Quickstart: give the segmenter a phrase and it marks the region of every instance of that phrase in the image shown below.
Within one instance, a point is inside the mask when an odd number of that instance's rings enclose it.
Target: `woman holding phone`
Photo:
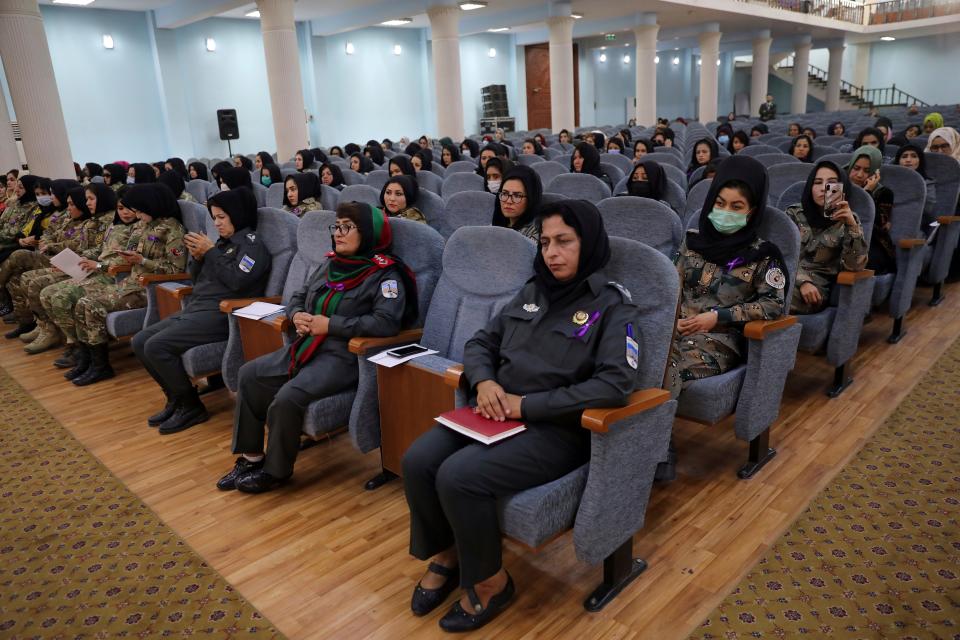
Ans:
[[[859,219],[850,208],[847,198],[851,188],[847,173],[830,160],[817,163],[806,182],[800,203],[789,206],[785,212],[799,228],[801,239],[800,260],[789,312],[796,314],[809,314],[818,312],[828,304],[832,287],[840,270],[860,271],[865,268],[869,251]]]

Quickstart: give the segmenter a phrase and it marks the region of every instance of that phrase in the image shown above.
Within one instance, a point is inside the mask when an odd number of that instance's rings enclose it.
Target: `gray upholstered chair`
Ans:
[[[423,213],[428,225],[437,231],[444,237],[449,235],[447,223],[445,217],[445,205],[443,199],[438,195],[430,191],[420,190],[415,206]]]
[[[616,185],[621,180],[625,177],[624,171],[616,165],[606,160],[605,156],[609,154],[604,154],[601,158],[600,167],[602,171],[606,173],[612,184]]]
[[[364,184],[346,186],[340,193],[339,202],[362,202],[376,207],[380,207],[380,190]]]
[[[778,147],[765,144],[759,144],[753,143],[740,150],[739,155],[743,155],[753,157],[766,154],[779,154],[782,152]]]
[[[548,192],[544,192],[541,199],[541,209],[546,206],[560,201],[569,199],[565,195]]]
[[[773,154],[764,154],[752,156],[758,161],[766,167],[770,167],[783,164],[797,164],[801,163],[801,160],[793,156],[781,153],[777,153]]]
[[[663,196],[663,200],[676,212],[678,216],[682,216],[686,208],[686,194],[683,188],[668,178],[666,182],[667,188],[666,192]]]
[[[686,386],[679,397],[678,416],[713,425],[734,413],[734,430],[737,438],[749,442],[747,463],[737,471],[741,479],[750,478],[776,454],[775,450],[769,446],[770,428],[776,421],[787,376],[793,368],[802,331],[796,317],[787,315],[799,261],[800,235],[796,225],[780,210],[768,205],[759,236],[777,245],[787,263],[784,267],[789,274],[784,291],[785,299],[784,316],[777,320],[748,322],[744,327],[744,335],[747,345],[746,362],[723,374],[695,381]],[[688,222],[688,228],[698,228],[700,215],[693,215]]]
[[[614,165],[624,173],[629,173],[633,168],[633,163],[630,156],[614,153],[601,153],[601,161],[607,163]]]
[[[465,173],[476,173],[477,167],[477,163],[472,160],[459,160],[452,163],[446,167],[444,174],[444,178],[448,177],[452,174],[460,172]]]
[[[284,183],[280,182],[269,185],[271,186],[267,188],[266,207],[278,209],[282,208],[285,188]]]
[[[441,187],[441,195],[446,202],[453,194],[465,191],[484,191],[484,179],[475,172],[448,172]]]
[[[535,164],[544,162],[547,160],[543,157],[538,155],[532,154],[520,154],[517,158],[517,163],[523,165],[527,166],[531,166]]]
[[[848,152],[834,152],[822,156],[816,160],[818,162],[828,160],[833,162],[842,168],[846,167],[852,157],[852,153]]]
[[[578,173],[567,173],[556,176],[544,190],[573,199],[583,199],[595,203],[611,196],[611,191],[609,186],[594,175]]]
[[[484,191],[464,191],[452,195],[445,203],[445,222],[443,234],[448,231],[444,237],[449,237],[456,229],[466,226],[487,226],[491,224],[496,198],[494,194]]]
[[[445,177],[446,170],[439,162],[433,161],[429,170],[441,178]],[[440,157],[440,152],[434,149],[434,157]]]
[[[534,163],[531,167],[539,176],[543,185],[547,185],[557,176],[569,172],[568,165],[564,165],[554,161],[547,161],[540,163]]]
[[[689,227],[689,222],[692,218],[700,215],[705,200],[707,196],[713,179],[706,179],[699,182],[693,186],[687,195],[683,219],[684,228]]]
[[[379,191],[386,183],[390,177],[387,171],[388,170],[380,169],[368,173],[365,180],[365,184]]]
[[[208,198],[207,191],[207,186],[209,183],[205,180],[195,179],[187,182],[185,186],[186,191],[194,197],[198,203],[204,204]]]
[[[341,170],[344,180],[344,184],[349,186],[356,185],[363,185],[365,182],[365,176],[348,168],[344,168]]]
[[[258,182],[252,184],[255,197],[257,202],[258,208],[266,207],[266,201],[267,193],[268,189],[262,184]]]
[[[911,306],[916,285],[923,269],[925,257],[929,250],[921,226],[926,193],[926,184],[920,173],[905,167],[886,165],[881,167],[881,183],[894,191],[894,203],[891,219],[890,235],[895,247],[896,259],[896,272],[888,274],[876,274],[872,303],[873,308],[887,303],[890,315],[893,319],[893,328],[887,342],[898,343],[904,334],[903,321]],[[866,206],[866,203],[850,202],[854,211],[858,211],[857,206]],[[860,190],[855,190],[858,196]]]
[[[671,164],[682,171],[686,171],[686,167],[683,163],[682,159],[673,153],[668,152],[664,150],[659,150],[652,153],[647,154],[642,158],[645,160],[653,160],[662,164]]]
[[[688,179],[688,190],[693,188],[700,181],[706,170],[706,166],[701,166],[694,170]]]
[[[869,313],[874,287],[874,275],[872,270],[866,269],[858,272],[841,271],[832,289],[830,302],[823,310],[812,314],[796,315],[803,328],[799,350],[810,353],[818,353],[824,350],[828,363],[834,367],[834,380],[828,391],[829,397],[838,397],[854,380],[845,366],[856,353],[864,320]],[[865,242],[869,246],[873,228],[874,218],[873,207],[863,202],[863,196],[850,195],[851,208],[858,207],[855,211],[863,228]],[[855,192],[860,187],[852,187]],[[867,200],[873,201],[864,193]]]
[[[664,163],[659,165],[666,174],[668,179],[673,181],[682,188],[685,193],[688,185],[688,179],[684,170],[677,168],[674,164]]]
[[[772,166],[767,169],[769,180],[769,185],[768,204],[775,206],[784,190],[788,187],[796,182],[806,180],[814,165],[807,163],[801,163],[797,164],[783,164]]]
[[[934,187],[936,191],[936,219],[939,224],[934,238],[932,254],[926,276],[927,280],[933,283],[933,294],[930,304],[935,307],[943,300],[942,285],[948,273],[960,240],[960,218],[957,214],[956,204],[960,193],[960,163],[951,157],[944,154],[925,152],[925,162],[927,175],[934,180]]]
[[[611,237],[611,259],[604,272],[627,289],[642,293],[632,299],[638,308],[635,325],[643,356],[637,374],[636,389],[625,408],[585,410],[581,425],[591,431],[590,462],[552,482],[517,493],[498,501],[503,534],[531,548],[540,548],[572,527],[575,552],[580,560],[592,566],[603,562],[603,580],[583,602],[587,611],[599,611],[647,567],[646,561],[633,557],[633,536],[642,528],[657,464],[665,458],[676,404],[661,387],[673,329],[674,311],[679,294],[679,283],[672,262],[656,250],[631,239]],[[480,312],[474,315],[478,326],[445,331],[442,341],[449,359],[430,356],[416,360],[419,366],[428,366],[452,384],[462,388],[459,362],[464,342],[485,323]],[[512,283],[522,284],[520,277],[530,271],[516,271],[503,267],[500,272],[511,276]],[[468,399],[462,391],[458,391],[458,405],[464,406]],[[495,314],[494,304],[480,307]],[[435,308],[450,308],[434,300]],[[423,345],[429,341],[425,331]]]
[[[425,171],[421,170],[416,172],[416,177],[418,185],[421,190],[427,190],[433,192],[439,196],[442,189],[443,177],[432,171]]]
[[[323,210],[335,211],[339,203],[341,196],[341,191],[334,187],[327,185],[321,185],[320,203]],[[281,198],[281,206],[282,204],[282,196]]]
[[[682,233],[682,226],[679,216],[666,204],[651,199],[628,196],[617,196],[602,200],[597,206],[603,219],[605,229],[609,235],[637,240],[655,249],[672,259],[678,249]]]
[[[776,205],[779,210],[784,211],[790,206],[801,203],[802,194],[805,187],[805,181],[798,181],[786,188],[780,196],[777,205]]]

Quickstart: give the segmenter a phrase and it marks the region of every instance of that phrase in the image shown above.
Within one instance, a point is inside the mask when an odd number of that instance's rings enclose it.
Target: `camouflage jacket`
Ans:
[[[319,201],[312,197],[305,199],[295,207],[284,206],[283,209],[301,218],[307,212],[322,210],[322,207]]]
[[[738,339],[742,332],[743,324],[753,320],[771,320],[781,317],[785,312],[785,293],[786,276],[781,265],[769,258],[745,264],[735,264],[731,270],[727,265],[717,265],[708,261],[696,251],[688,248],[685,238],[675,259],[682,286],[680,306],[680,318],[691,318],[701,313],[713,310],[717,311],[718,321],[711,334],[734,334]],[[763,241],[758,239],[753,246],[758,248]],[[687,233],[698,233],[696,229]]]
[[[119,251],[134,250],[138,245],[146,224],[139,220],[129,224],[114,224],[106,231],[97,261],[101,263],[105,272],[110,266],[124,264],[125,262],[121,256]]]
[[[72,218],[67,212],[56,214],[59,218],[54,220],[45,231],[41,240],[44,245],[44,254],[52,257],[68,247],[80,254],[84,227],[89,220]]]
[[[427,221],[423,213],[414,207],[409,207],[401,211],[396,214],[396,217],[415,221],[417,222],[426,223]]]
[[[188,191],[184,190],[177,199],[186,202],[197,203],[196,198],[191,194]]]
[[[168,274],[185,272],[188,254],[184,245],[185,230],[181,223],[171,218],[154,219],[147,223],[137,244],[136,250],[144,259],[141,263],[133,265],[130,276],[119,285],[119,294],[124,295],[144,288],[139,284],[139,276],[146,274]]]
[[[14,241],[17,237],[21,235],[22,229],[28,220],[32,219],[39,209],[39,205],[34,202],[30,202],[25,204],[16,204],[6,210],[0,218],[0,243],[8,243]]]
[[[96,260],[100,253],[107,229],[111,226],[115,217],[115,210],[110,210],[87,220],[82,231],[82,237],[80,243],[81,249],[80,253],[84,258]]]
[[[813,283],[822,293],[828,293],[841,270],[860,271],[865,268],[868,258],[868,248],[858,217],[856,226],[847,227],[842,221],[821,229],[812,228],[807,221],[801,204],[788,206],[786,213],[799,228],[801,237],[800,262],[794,285],[798,287],[807,282]]]

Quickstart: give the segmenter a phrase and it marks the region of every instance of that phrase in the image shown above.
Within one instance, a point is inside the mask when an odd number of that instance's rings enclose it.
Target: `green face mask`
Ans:
[[[265,186],[269,187],[272,183],[271,177],[267,176],[261,176],[261,183]]]
[[[726,211],[715,207],[708,215],[708,218],[719,232],[726,235],[734,233],[744,228],[749,220],[747,215]]]

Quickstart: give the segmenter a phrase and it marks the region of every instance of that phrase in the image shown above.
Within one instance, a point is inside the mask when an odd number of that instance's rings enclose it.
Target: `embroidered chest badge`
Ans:
[[[632,324],[628,323],[626,329],[626,348],[625,355],[627,364],[634,370],[638,370],[639,358],[639,347],[638,343],[633,336],[633,329]]]
[[[252,242],[256,240],[256,235],[252,233],[248,233],[250,234],[246,234],[247,239]]]
[[[255,260],[248,255],[244,255],[238,264],[238,268],[242,271],[246,273],[250,273],[252,269],[255,264]]]
[[[588,321],[590,317],[586,311],[578,311],[574,313],[572,320],[573,323],[579,326],[585,325]]]
[[[225,250],[225,254],[230,255],[228,254],[232,254],[235,250],[235,247],[231,246]]]
[[[528,313],[537,313],[541,308],[537,305],[532,303],[528,303],[523,305],[523,310]]]
[[[765,276],[765,280],[768,285],[778,290],[782,290],[785,285],[785,277],[783,271],[775,266],[774,268],[768,269]]]
[[[398,284],[396,280],[386,280],[381,285],[381,291],[384,298],[393,299],[397,298],[399,294]]]

